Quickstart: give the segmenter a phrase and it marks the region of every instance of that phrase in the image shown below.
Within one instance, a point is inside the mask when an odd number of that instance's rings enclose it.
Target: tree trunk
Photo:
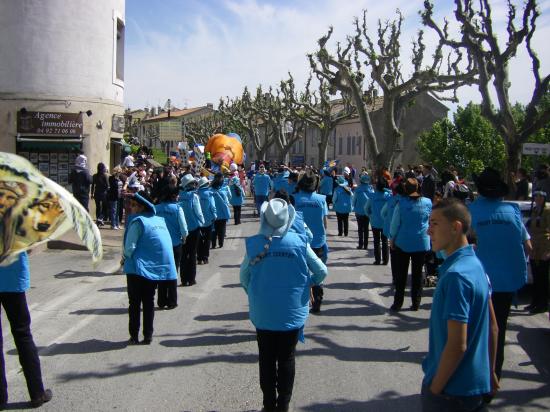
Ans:
[[[318,147],[319,151],[318,156],[318,163],[320,168],[322,168],[324,164],[328,159],[327,150],[330,134],[330,130],[326,131],[325,129],[322,129],[320,139],[318,143]]]
[[[507,158],[504,172],[503,176],[503,180],[508,184],[510,190],[507,198],[512,199],[515,197],[516,188],[514,176],[517,171],[521,166],[521,151],[522,147],[520,143],[518,143],[518,138],[517,136],[509,140],[514,143],[506,144],[507,154]]]

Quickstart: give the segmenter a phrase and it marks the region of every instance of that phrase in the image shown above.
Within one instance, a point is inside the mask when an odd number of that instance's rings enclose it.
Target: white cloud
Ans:
[[[400,9],[407,18],[403,34],[404,58],[410,52],[409,41],[420,27],[417,11],[422,5],[422,1],[389,0],[374,3],[366,0],[344,2],[332,0],[286,2],[282,5],[265,4],[255,0],[227,0],[221,6],[226,14],[206,9],[205,1],[201,13],[181,17],[178,27],[153,28],[147,27],[135,27],[136,23],[129,19],[138,36],[127,48],[125,94],[126,104],[134,108],[162,104],[170,97],[176,106],[195,106],[218,102],[220,96],[239,96],[246,85],[252,90],[259,84],[276,86],[291,71],[299,85],[304,84],[309,68],[305,53],[316,51],[316,40],[325,33],[330,25],[334,26],[334,39],[343,41],[354,29],[352,23],[354,16],[358,16],[363,8],[368,8],[369,27],[375,32],[377,18],[384,20],[394,18],[396,8]],[[525,53],[520,53],[516,62],[511,69],[513,99],[525,101],[529,90],[525,85],[530,81],[530,65]],[[540,18],[536,44],[543,64],[543,73],[548,73],[550,60],[547,50],[542,44],[550,35],[547,15]],[[477,90],[464,90],[460,94],[466,101],[478,99]],[[450,9],[441,10],[442,4],[436,1],[438,15],[448,14]],[[426,41],[434,42],[434,33],[426,32]],[[548,10],[549,0],[542,1],[541,10]],[[495,14],[503,10],[499,1],[495,8]]]

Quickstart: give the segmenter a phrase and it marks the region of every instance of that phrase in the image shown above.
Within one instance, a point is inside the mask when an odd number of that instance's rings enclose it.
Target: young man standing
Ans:
[[[490,297],[490,285],[482,265],[466,238],[471,222],[471,218],[466,207],[456,199],[445,199],[433,208],[429,230],[434,251],[442,251],[447,256],[440,268],[440,276],[433,299],[429,331],[429,352],[423,363],[424,378],[422,385],[422,411],[485,411],[483,395],[495,392],[498,388],[498,379],[495,373],[496,349],[498,329]]]

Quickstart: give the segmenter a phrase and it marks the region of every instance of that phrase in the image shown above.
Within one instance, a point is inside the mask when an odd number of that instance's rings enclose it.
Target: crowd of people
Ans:
[[[330,250],[327,234],[329,212],[335,212],[338,236],[351,237],[349,215],[354,212],[357,224],[357,253],[367,253],[372,230],[373,265],[391,265],[393,301],[389,311],[402,311],[408,277],[411,272],[410,311],[420,311],[426,275],[437,279],[430,320],[429,351],[423,365],[422,401],[424,410],[483,410],[495,394],[502,371],[506,328],[514,294],[526,284],[528,259],[535,283],[531,303],[526,309],[531,313],[548,312],[548,272],[550,264],[550,213],[546,203],[550,182],[548,168],[540,167],[533,188],[533,207],[525,224],[517,204],[504,201],[510,190],[497,171],[489,168],[473,179],[477,193],[451,169],[438,175],[430,165],[402,168],[358,171],[349,164],[339,173],[338,166],[292,168],[283,164],[272,168],[259,161],[248,171],[233,164],[229,173],[191,173],[191,167],[166,166],[158,170],[127,158],[110,172],[100,162],[93,177],[89,171],[85,155],[78,155],[71,176],[73,194],[87,209],[89,196],[96,201],[96,224],[118,230],[124,221],[123,264],[129,300],[129,345],[152,344],[156,294],[158,308],[168,310],[178,307],[178,276],[180,286],[191,287],[197,283],[197,265],[208,265],[212,249],[223,248],[227,224],[233,215],[235,225],[241,224],[241,209],[247,196],[252,197],[259,220],[258,233],[247,240],[239,278],[249,300],[250,318],[256,329],[259,352],[260,380],[265,411],[288,411],[294,382],[296,343],[302,339],[308,313],[321,313]],[[52,399],[39,380],[31,395],[39,403]],[[22,362],[28,382],[41,366]],[[523,182],[516,187],[525,196]],[[26,349],[32,359],[33,348]]]

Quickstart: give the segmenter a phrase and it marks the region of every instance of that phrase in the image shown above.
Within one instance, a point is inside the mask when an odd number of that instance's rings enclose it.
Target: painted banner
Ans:
[[[86,247],[90,250],[94,263],[102,259],[102,244],[99,230],[88,213],[70,192],[40,173],[27,159],[10,153],[0,152],[0,265],[9,264],[19,253],[49,240],[57,238],[71,228],[75,230]]]

